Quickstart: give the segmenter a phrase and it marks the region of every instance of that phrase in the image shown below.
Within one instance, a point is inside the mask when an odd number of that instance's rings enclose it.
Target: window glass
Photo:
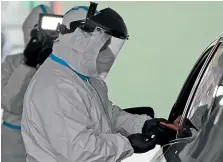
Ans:
[[[213,58],[209,64],[204,74],[196,92],[194,98],[190,107],[190,110],[187,117],[188,117],[195,126],[199,129],[200,129],[202,121],[203,123],[208,114],[208,110],[213,107],[213,100],[214,102],[216,92],[219,85],[220,79],[222,75],[222,73],[218,68],[218,59],[223,52],[223,43],[220,43],[215,53]]]

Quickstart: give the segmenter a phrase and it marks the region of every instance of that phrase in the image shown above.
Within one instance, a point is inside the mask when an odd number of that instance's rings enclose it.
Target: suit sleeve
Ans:
[[[25,93],[30,81],[35,73],[36,71],[36,69],[29,67],[23,64],[21,64],[14,70],[11,69],[9,64],[4,64],[2,78],[2,93],[1,97],[2,103],[2,107],[3,109],[15,114],[21,115],[22,113],[23,102]]]
[[[115,105],[113,105],[111,101],[109,101],[109,105],[111,113],[111,120],[113,124],[116,129],[116,131],[121,133],[122,135],[127,136],[131,134],[140,133],[142,133],[142,128],[146,120],[148,120],[152,118],[146,115],[138,115],[127,113],[127,112],[123,110],[119,107]]]

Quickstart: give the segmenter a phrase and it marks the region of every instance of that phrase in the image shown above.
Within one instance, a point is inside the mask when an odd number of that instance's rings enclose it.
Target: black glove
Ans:
[[[49,55],[50,53],[51,55],[52,49],[53,41],[51,37],[44,33],[41,33],[36,30],[38,29],[33,29],[31,32],[31,38],[24,51],[25,63],[29,66],[36,68],[38,66],[36,65],[41,65]]]
[[[152,134],[148,134],[136,133],[138,134],[133,134],[129,136],[128,137],[129,140],[134,150],[134,153],[144,153],[155,148],[156,144],[156,139],[155,137],[151,138]]]
[[[166,144],[171,143],[169,142],[175,139],[176,139],[177,132],[171,129],[164,126],[159,126],[162,127],[162,133],[161,133],[157,135],[156,136],[157,141],[156,139],[157,144],[161,145],[162,146]]]
[[[154,113],[155,115],[153,108],[149,107],[134,107],[130,108],[127,108],[123,110],[125,111],[132,114],[144,115],[144,114],[151,117],[152,118],[154,118]]]
[[[161,127],[160,122],[165,122],[165,123],[169,122],[165,119],[161,118],[153,118],[155,119],[151,119],[146,121],[145,122],[142,129],[142,133],[151,133],[149,132],[158,133],[163,132],[163,127]]]
[[[177,132],[160,124],[160,122],[169,123],[166,119],[158,118],[154,118],[156,119],[151,119],[146,121],[142,129],[142,133],[151,133],[155,135],[156,139],[156,144],[158,144],[162,146],[168,143],[176,138],[176,134]]]

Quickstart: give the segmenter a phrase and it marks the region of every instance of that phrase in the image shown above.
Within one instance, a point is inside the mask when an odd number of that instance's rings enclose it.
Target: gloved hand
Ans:
[[[45,33],[40,33],[37,29],[33,29],[31,32],[31,38],[24,51],[25,63],[29,66],[36,68],[37,66],[42,64],[52,51],[52,48],[53,42],[52,38]]]
[[[152,131],[154,133],[158,133],[163,132],[162,128],[160,124],[160,122],[168,123],[166,122],[169,122],[165,119],[161,118],[153,118],[155,119],[151,119],[146,121],[145,122],[142,129],[142,133],[150,133]]]
[[[147,133],[153,133],[155,135],[156,139],[156,144],[158,144],[162,146],[170,142],[170,141],[175,139],[177,131],[173,130],[172,129],[160,124],[161,123],[169,123],[166,119],[158,118],[154,118],[156,119],[151,119],[146,121],[142,129],[142,133],[146,134]]]
[[[156,142],[156,137],[151,138],[152,134],[150,133],[145,134],[139,133],[135,133],[137,134],[133,134],[129,136],[128,137],[128,138],[134,150],[134,153],[144,153],[155,148]]]
[[[192,129],[193,129],[197,130],[197,128],[193,125],[189,119],[185,119],[185,121],[184,128],[182,129],[180,129],[180,124],[181,116],[179,116],[174,122],[173,124],[169,123],[160,122],[160,124],[171,129],[175,131],[178,131],[178,138],[186,138],[192,136],[191,128]]]

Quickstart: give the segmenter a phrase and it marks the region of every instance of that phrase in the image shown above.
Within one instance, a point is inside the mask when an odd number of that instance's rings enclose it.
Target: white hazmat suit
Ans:
[[[22,133],[27,153],[27,161],[31,162],[35,161],[60,162],[118,162],[133,154],[133,149],[126,136],[135,133],[140,133],[144,122],[151,118],[145,115],[132,115],[122,110],[117,106],[113,105],[107,96],[108,90],[105,82],[101,79],[100,74],[109,72],[115,57],[109,48],[107,48],[101,52],[98,52],[109,38],[109,36],[102,32],[95,31],[89,34],[78,28],[73,32],[59,36],[53,47],[53,52],[40,68],[33,78],[26,93],[24,103],[24,108],[22,120]],[[69,28],[69,23],[77,18],[80,20],[85,19],[87,12],[84,7],[76,7],[63,16],[63,24]]]
[[[36,69],[25,65],[24,61],[24,57],[22,53],[20,54],[12,55],[8,55],[4,61],[1,66],[1,85],[2,89],[1,102],[2,100],[1,106],[4,111],[3,114],[3,120],[1,137],[2,139],[2,162],[25,162],[25,150],[21,134],[21,122],[24,96],[29,83],[36,71]],[[38,23],[40,13],[53,13],[51,9],[44,5],[40,5],[33,9],[32,11],[26,19],[23,24],[23,28],[25,44],[29,43],[30,37],[30,32],[34,25]]]

